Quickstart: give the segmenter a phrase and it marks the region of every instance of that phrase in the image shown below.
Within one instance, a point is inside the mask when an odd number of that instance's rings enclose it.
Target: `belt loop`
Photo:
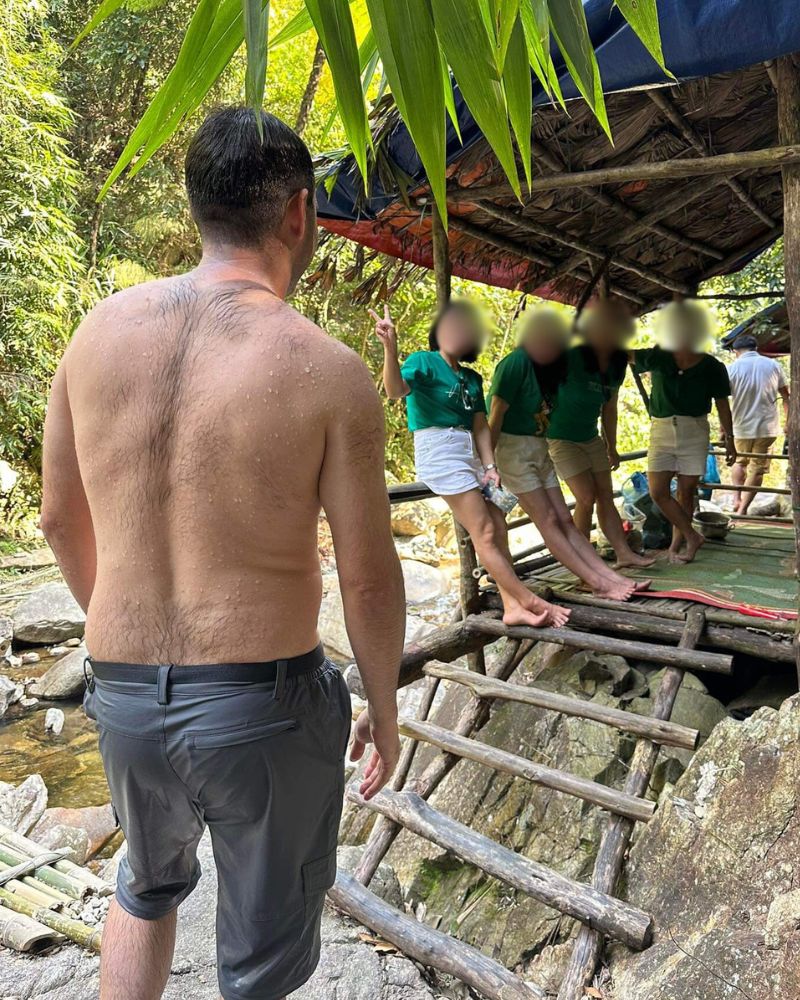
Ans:
[[[157,683],[157,701],[159,705],[166,705],[169,703],[168,688],[169,675],[173,665],[168,664],[158,666]]]
[[[287,670],[287,662],[285,659],[277,660],[277,669],[274,692],[274,700],[278,701],[282,698],[285,686]]]
[[[90,693],[94,691],[96,682],[92,671],[91,670],[91,656],[85,656],[83,662],[83,672],[86,688]]]

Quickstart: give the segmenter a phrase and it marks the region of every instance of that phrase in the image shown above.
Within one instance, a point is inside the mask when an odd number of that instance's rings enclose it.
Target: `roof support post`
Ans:
[[[784,203],[784,246],[785,290],[790,333],[792,388],[789,407],[789,473],[797,555],[796,574],[800,582],[800,165],[792,164],[783,166],[782,172]],[[777,64],[778,117],[779,141],[785,143],[800,142],[800,54],[782,57]],[[796,668],[800,679],[800,631],[796,631],[794,640]]]

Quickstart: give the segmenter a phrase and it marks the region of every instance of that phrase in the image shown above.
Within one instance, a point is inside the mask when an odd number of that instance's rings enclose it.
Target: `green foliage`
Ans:
[[[44,4],[28,0],[7,0],[0,9],[0,50],[3,70],[0,74],[0,457],[36,470],[40,463],[40,443],[46,390],[66,341],[79,301],[78,283],[81,275],[81,245],[72,216],[79,175],[65,145],[64,133],[72,122],[70,111],[56,91],[59,50],[43,26]]]

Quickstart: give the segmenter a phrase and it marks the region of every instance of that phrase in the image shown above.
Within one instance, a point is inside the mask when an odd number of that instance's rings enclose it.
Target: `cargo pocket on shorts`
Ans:
[[[298,721],[292,717],[267,723],[257,724],[236,730],[212,733],[196,733],[191,735],[193,747],[200,749],[209,749],[230,747],[248,743],[280,734],[298,728]]]
[[[332,887],[335,881],[337,869],[336,846],[330,852],[322,857],[308,862],[301,866],[302,875],[305,910],[307,916],[313,914],[321,905],[328,889]]]

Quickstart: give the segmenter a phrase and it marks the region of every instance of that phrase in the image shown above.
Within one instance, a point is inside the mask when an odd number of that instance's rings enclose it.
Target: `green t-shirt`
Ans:
[[[437,351],[419,351],[408,356],[401,368],[401,373],[411,390],[406,399],[409,430],[414,431],[435,427],[452,427],[459,426],[471,430],[475,412],[486,412],[481,376],[471,368],[461,367],[458,372],[454,371]]]
[[[502,433],[525,436],[544,436],[547,426],[546,404],[538,382],[533,362],[523,347],[518,347],[499,362],[495,369],[487,402],[490,409],[492,396],[496,396],[510,405],[503,418]]]
[[[594,352],[590,347],[578,346],[570,349],[568,353],[566,378],[559,387],[547,432],[547,438],[580,442],[589,441],[598,435],[598,421],[602,407],[612,399],[623,382],[626,374],[627,357],[621,352],[613,356],[605,373],[598,369]]]
[[[695,365],[683,370],[679,369],[673,354],[658,347],[634,351],[634,363],[636,371],[640,373],[651,372],[650,414],[659,418],[677,416],[701,417],[711,412],[712,400],[729,396],[731,391],[727,370],[724,364],[710,355],[704,355]]]

